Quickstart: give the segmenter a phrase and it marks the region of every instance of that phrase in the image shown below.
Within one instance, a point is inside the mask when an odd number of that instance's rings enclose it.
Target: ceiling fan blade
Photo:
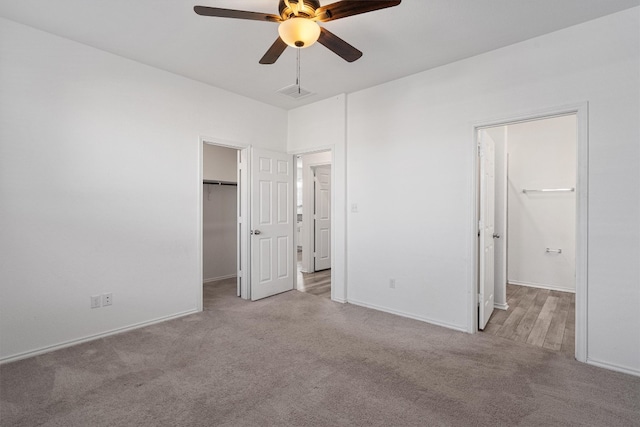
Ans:
[[[195,6],[194,10],[198,15],[205,16],[242,19],[275,22],[281,22],[282,20],[280,16],[269,14],[254,12],[220,8],[201,6]]]
[[[320,21],[325,22],[359,14],[395,6],[400,4],[402,0],[388,1],[366,0],[344,0],[325,6],[319,7],[316,11],[316,15],[315,19]]]
[[[362,52],[357,49],[334,34],[322,27],[321,28],[321,33],[317,41],[341,57],[348,62],[353,62],[362,56]]]
[[[274,64],[284,51],[286,49],[287,45],[279,36],[276,40],[260,60],[259,63],[262,64]]]

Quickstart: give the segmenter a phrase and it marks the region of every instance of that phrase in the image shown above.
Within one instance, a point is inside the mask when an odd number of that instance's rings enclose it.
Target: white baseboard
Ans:
[[[20,360],[55,351],[61,349],[102,338],[155,324],[189,315],[194,314],[201,310],[193,309],[184,312],[162,317],[147,321],[111,330],[101,333],[63,342],[55,345],[47,346],[21,353],[16,354],[0,359],[0,365]]]
[[[238,276],[234,273],[235,274],[228,275],[205,279],[203,280],[203,284],[227,279],[234,278]]]
[[[494,303],[494,307],[495,309],[506,310],[504,311],[508,310],[509,307],[507,303]]]
[[[420,321],[458,331],[467,333],[466,327],[462,326],[455,325],[444,322],[438,321],[425,317],[404,312],[391,309],[360,301],[349,299],[347,302],[351,304],[384,312]]]
[[[533,283],[528,282],[514,281],[508,281],[508,284],[512,285],[532,287],[536,288],[552,290],[564,292],[575,293],[575,289],[571,289],[553,285]]]
[[[588,357],[586,363],[591,365],[610,370],[627,374],[638,377],[640,377],[640,370],[636,369],[617,365],[606,362],[599,361]]]
[[[331,300],[336,302],[344,304],[347,303],[347,300],[342,298],[333,298],[332,296]]]

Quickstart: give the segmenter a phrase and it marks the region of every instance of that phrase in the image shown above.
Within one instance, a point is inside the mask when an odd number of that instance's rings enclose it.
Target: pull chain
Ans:
[[[296,81],[298,92],[298,94],[301,94],[301,90],[300,73],[300,53],[301,49],[299,48],[297,48],[297,68]]]

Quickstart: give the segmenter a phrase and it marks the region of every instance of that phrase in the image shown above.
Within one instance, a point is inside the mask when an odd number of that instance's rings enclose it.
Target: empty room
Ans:
[[[419,0],[206,0],[201,2],[62,0],[0,0],[0,425],[5,426],[417,425],[553,425],[640,426],[640,0]]]

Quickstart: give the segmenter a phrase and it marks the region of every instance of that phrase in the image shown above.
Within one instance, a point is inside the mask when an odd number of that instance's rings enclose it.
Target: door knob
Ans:
[[[496,234],[493,234],[493,238],[500,238],[500,235]]]
[[[252,236],[253,234],[258,235],[262,234],[261,233],[260,230],[252,230],[251,232]]]

